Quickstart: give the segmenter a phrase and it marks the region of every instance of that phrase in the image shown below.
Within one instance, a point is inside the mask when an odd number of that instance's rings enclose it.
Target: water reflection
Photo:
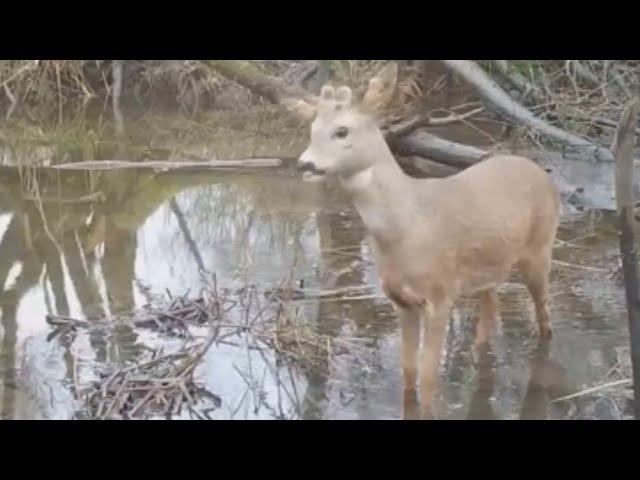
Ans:
[[[524,395],[520,403],[520,410],[517,418],[521,420],[545,420],[551,418],[550,403],[553,399],[565,395],[569,390],[565,369],[550,357],[550,342],[542,341],[533,349],[529,359],[529,379],[526,386]],[[478,352],[476,380],[477,385],[469,405],[466,419],[479,420],[495,420],[501,418],[492,405],[492,401],[495,394],[496,374],[496,357],[491,348],[488,344]]]
[[[567,379],[567,371],[550,357],[550,342],[543,341],[538,346],[531,356],[530,363],[530,379],[527,386],[525,396],[523,400],[519,418],[524,420],[547,419],[551,417],[550,405],[550,401],[563,396],[569,393],[569,385]]]
[[[292,372],[273,355],[252,351],[237,338],[239,346],[221,345],[207,357],[201,376],[209,389],[222,397],[222,407],[211,414],[213,418],[398,418],[411,418],[415,397],[403,394],[398,358],[399,346],[398,325],[389,303],[381,296],[368,250],[366,234],[355,212],[334,187],[302,184],[292,172],[177,174],[142,171],[78,173],[23,172],[0,166],[0,312],[2,325],[0,359],[0,411],[2,418],[68,418],[73,410],[70,386],[96,363],[129,361],[150,346],[171,345],[171,340],[120,325],[110,337],[101,328],[91,328],[86,337],[45,339],[50,332],[43,318],[47,314],[93,319],[115,317],[145,305],[159,295],[195,293],[203,286],[203,272],[215,272],[223,285],[272,287],[290,273],[307,288],[321,291],[359,288],[351,300],[302,300],[297,304],[306,320],[319,333],[338,340],[358,341],[362,350],[339,352],[312,371]],[[462,305],[452,320],[445,342],[441,417],[479,419],[510,418],[532,419],[561,418],[564,412],[551,409],[549,401],[583,384],[594,384],[611,368],[616,348],[627,341],[622,292],[603,275],[597,278],[592,270],[566,267],[554,269],[551,305],[556,334],[551,344],[535,346],[526,291],[515,281],[501,290],[503,317],[487,351],[471,356],[473,305]],[[558,248],[556,257],[572,264],[603,265],[616,248],[615,237],[598,236],[575,244],[582,248]],[[573,225],[560,232],[566,242],[584,234],[584,225]]]
[[[47,331],[28,324],[41,311],[53,315],[91,318],[112,317],[132,311],[151,299],[150,294],[161,294],[168,290],[181,295],[202,285],[197,271],[218,272],[223,282],[242,284],[250,279],[268,283],[280,280],[293,264],[291,256],[315,254],[314,233],[307,225],[316,207],[313,192],[304,194],[285,176],[273,182],[284,187],[274,194],[263,189],[259,176],[231,175],[160,175],[136,172],[101,172],[97,174],[58,174],[47,177],[43,175],[29,182],[36,190],[30,190],[18,171],[5,170],[10,181],[3,183],[3,210],[6,223],[0,242],[0,273],[2,326],[2,417],[13,417],[19,350],[27,345],[24,339]],[[89,334],[93,361],[124,362],[139,353],[139,335],[128,326],[119,326],[108,340],[98,328]],[[42,296],[42,305],[36,305],[37,301],[23,302],[28,293],[36,291]],[[18,313],[21,303],[26,307],[22,319]],[[87,198],[96,198],[100,194],[101,201],[83,201]],[[63,345],[68,353],[71,345]]]

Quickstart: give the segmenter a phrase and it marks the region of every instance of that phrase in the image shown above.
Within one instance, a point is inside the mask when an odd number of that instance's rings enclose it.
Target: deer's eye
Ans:
[[[346,127],[339,127],[334,133],[334,137],[343,139],[347,137],[349,133],[349,129]]]

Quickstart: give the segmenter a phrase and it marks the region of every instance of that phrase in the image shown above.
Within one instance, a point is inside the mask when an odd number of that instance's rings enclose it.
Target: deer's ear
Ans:
[[[283,102],[284,105],[287,110],[292,113],[300,120],[306,122],[312,122],[317,114],[317,105],[311,104],[304,100],[300,99],[290,99]]]
[[[335,92],[336,94],[334,87],[330,85],[324,85],[321,89],[320,95],[321,101],[328,102],[326,101],[330,102],[335,100]]]
[[[384,67],[373,77],[369,81],[368,87],[360,106],[366,111],[373,114],[381,113],[390,104],[396,90],[398,75],[398,66],[396,62],[391,62]]]
[[[337,89],[335,95],[336,103],[344,107],[348,107],[351,105],[352,97],[352,90],[346,86],[342,86]]]

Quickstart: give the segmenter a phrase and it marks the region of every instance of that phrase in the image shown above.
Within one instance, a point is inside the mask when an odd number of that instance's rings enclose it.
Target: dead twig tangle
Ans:
[[[248,370],[240,375],[251,391],[239,403],[252,398],[255,414],[262,407],[282,418],[282,408],[269,405],[260,393],[268,373],[299,411],[299,402],[293,379],[293,372],[313,369],[326,373],[334,364],[333,357],[347,353],[358,354],[365,346],[356,339],[334,338],[315,332],[299,313],[291,281],[287,279],[279,283],[276,288],[260,293],[254,285],[232,290],[219,288],[216,281],[202,290],[196,298],[172,296],[169,292],[166,304],[147,307],[115,322],[101,318],[77,319],[71,317],[47,315],[46,320],[53,329],[49,339],[68,334],[75,335],[81,330],[111,332],[119,325],[126,324],[134,328],[151,330],[158,334],[184,340],[184,344],[170,352],[153,351],[150,356],[126,365],[111,366],[98,373],[98,379],[88,384],[75,381],[75,393],[82,406],[79,417],[94,419],[132,419],[159,416],[171,418],[186,409],[193,418],[209,418],[208,412],[221,406],[222,399],[199,384],[196,373],[210,349],[224,344],[247,348]],[[338,299],[344,295],[363,291],[356,287],[327,291],[299,291],[298,299]],[[275,353],[279,365],[286,365],[288,375],[279,372],[279,366],[269,363],[258,373],[252,368],[250,351],[258,351],[264,360]],[[290,387],[283,383],[287,376],[291,381]],[[232,408],[236,414],[240,404]],[[198,410],[205,406],[206,414]],[[202,335],[203,327],[207,333]]]

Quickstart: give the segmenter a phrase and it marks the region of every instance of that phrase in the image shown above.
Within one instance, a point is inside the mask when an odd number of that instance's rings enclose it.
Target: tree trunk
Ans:
[[[612,150],[616,159],[615,179],[616,185],[616,200],[619,220],[620,236],[620,247],[623,269],[630,335],[633,385],[634,391],[634,412],[636,420],[640,420],[640,293],[638,289],[636,238],[634,213],[633,184],[633,152],[635,136],[634,131],[640,105],[636,99],[623,111]]]

